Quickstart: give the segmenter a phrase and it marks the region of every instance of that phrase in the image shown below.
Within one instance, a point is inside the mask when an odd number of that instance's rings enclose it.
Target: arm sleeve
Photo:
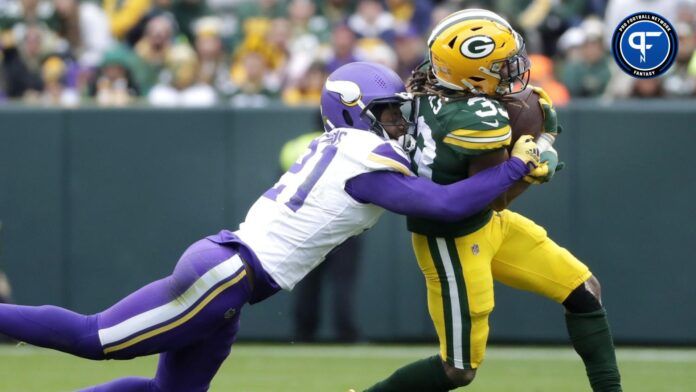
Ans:
[[[425,178],[404,175],[400,173],[385,171],[375,171],[361,174],[348,180],[345,187],[347,193],[360,202],[369,202],[399,214],[449,222],[463,219],[484,209],[500,195],[528,173],[529,169],[520,159],[513,158],[496,166],[486,169],[467,179],[447,185],[437,184]]]

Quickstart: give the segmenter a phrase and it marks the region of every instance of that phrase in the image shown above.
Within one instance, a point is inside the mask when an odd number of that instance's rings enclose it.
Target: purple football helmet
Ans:
[[[321,103],[321,110],[324,127],[327,132],[335,128],[351,128],[371,131],[384,138],[390,138],[377,118],[379,105],[398,105],[407,124],[406,135],[400,137],[399,141],[406,150],[410,150],[416,145],[414,140],[416,112],[413,98],[406,91],[404,83],[394,71],[380,64],[365,62],[354,62],[342,66],[329,75],[322,90]]]

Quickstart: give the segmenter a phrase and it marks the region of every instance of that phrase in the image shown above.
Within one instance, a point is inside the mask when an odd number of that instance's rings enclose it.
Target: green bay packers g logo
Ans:
[[[474,59],[477,59],[485,57],[491,53],[495,48],[495,43],[491,37],[482,35],[478,35],[480,36],[475,36],[468,39],[463,42],[460,47],[460,52],[466,57]]]

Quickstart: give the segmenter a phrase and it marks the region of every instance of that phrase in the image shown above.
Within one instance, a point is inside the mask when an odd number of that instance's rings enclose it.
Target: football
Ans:
[[[508,148],[511,150],[514,144],[521,135],[533,135],[537,139],[543,128],[544,114],[538,102],[539,95],[530,88],[525,88],[524,90],[508,95],[502,100],[508,113],[512,134],[512,141]]]

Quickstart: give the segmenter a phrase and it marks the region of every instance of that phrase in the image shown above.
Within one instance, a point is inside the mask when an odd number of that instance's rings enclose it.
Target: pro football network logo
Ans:
[[[626,17],[616,28],[612,38],[612,48],[615,61],[624,72],[636,78],[654,78],[666,72],[674,62],[678,47],[678,41],[676,32],[670,22],[657,14],[649,12],[639,12]]]

